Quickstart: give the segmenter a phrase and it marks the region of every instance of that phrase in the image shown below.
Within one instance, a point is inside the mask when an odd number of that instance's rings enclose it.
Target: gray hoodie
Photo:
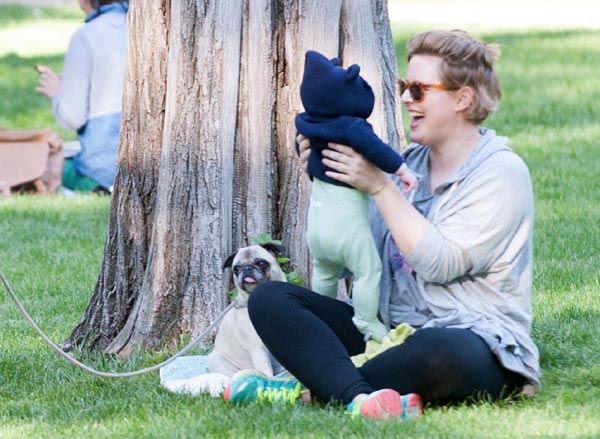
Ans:
[[[390,255],[395,247],[388,229],[374,205],[371,210],[371,226],[383,265],[381,284],[380,311],[384,323],[393,326],[405,322],[417,328],[442,327],[470,329],[483,338],[505,367],[526,377],[530,384],[539,387],[539,352],[530,335],[531,327],[533,193],[529,173],[525,164],[507,145],[507,139],[496,135],[494,131],[481,128],[482,139],[462,166],[431,195],[429,187],[429,150],[425,145],[411,144],[405,155],[407,164],[419,177],[419,186],[413,194],[412,204],[431,222],[425,235],[405,260],[416,272],[414,276],[404,268],[392,267]]]

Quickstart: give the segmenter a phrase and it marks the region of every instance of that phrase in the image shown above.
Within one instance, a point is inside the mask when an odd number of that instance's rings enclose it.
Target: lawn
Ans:
[[[339,407],[272,407],[261,403],[231,408],[218,399],[174,395],[160,388],[157,374],[126,380],[97,379],[69,365],[44,346],[40,339],[29,329],[5,294],[0,292],[0,438],[205,437],[372,437],[501,438],[540,437],[600,438],[600,182],[596,165],[600,138],[600,31],[570,30],[505,31],[477,29],[480,37],[501,43],[503,54],[497,69],[504,87],[501,108],[484,124],[511,138],[512,148],[524,158],[532,174],[536,197],[534,311],[533,336],[541,351],[543,373],[541,394],[530,400],[430,408],[419,422],[377,423],[349,419]],[[87,304],[99,271],[108,216],[108,198],[98,196],[39,198],[23,196],[0,200],[0,266],[36,321],[56,341],[66,338]],[[0,127],[55,126],[45,99],[32,92],[37,76],[31,66],[42,61],[59,70],[66,43],[62,35],[80,25],[78,11],[0,6]],[[46,29],[54,38],[15,50],[15,40],[4,37],[30,34],[31,28]],[[405,70],[404,47],[407,38],[421,28],[394,29],[401,73]],[[162,361],[168,353],[140,355],[116,369],[133,369]],[[89,358],[85,361],[102,369],[116,366],[106,358]]]

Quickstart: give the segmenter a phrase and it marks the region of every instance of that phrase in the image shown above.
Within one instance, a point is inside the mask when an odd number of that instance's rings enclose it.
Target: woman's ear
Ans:
[[[457,99],[455,109],[458,112],[463,112],[468,110],[471,106],[474,101],[475,97],[475,92],[473,88],[468,86],[464,86],[456,91],[457,95]]]

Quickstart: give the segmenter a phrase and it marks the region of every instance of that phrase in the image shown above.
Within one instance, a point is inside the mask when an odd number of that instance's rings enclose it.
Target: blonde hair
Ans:
[[[501,96],[500,85],[492,65],[500,57],[500,50],[498,44],[487,44],[471,37],[467,32],[460,30],[433,30],[416,35],[408,41],[408,61],[417,54],[439,56],[442,60],[440,69],[441,81],[450,89],[455,90],[465,86],[471,87],[475,93],[473,102],[465,114],[467,119],[477,124],[481,123],[494,111]]]

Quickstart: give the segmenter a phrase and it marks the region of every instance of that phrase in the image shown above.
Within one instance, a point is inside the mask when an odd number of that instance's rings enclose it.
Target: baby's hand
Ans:
[[[403,185],[404,192],[410,192],[416,188],[417,182],[417,178],[415,174],[411,171],[404,162],[399,169],[395,173],[400,179]]]

